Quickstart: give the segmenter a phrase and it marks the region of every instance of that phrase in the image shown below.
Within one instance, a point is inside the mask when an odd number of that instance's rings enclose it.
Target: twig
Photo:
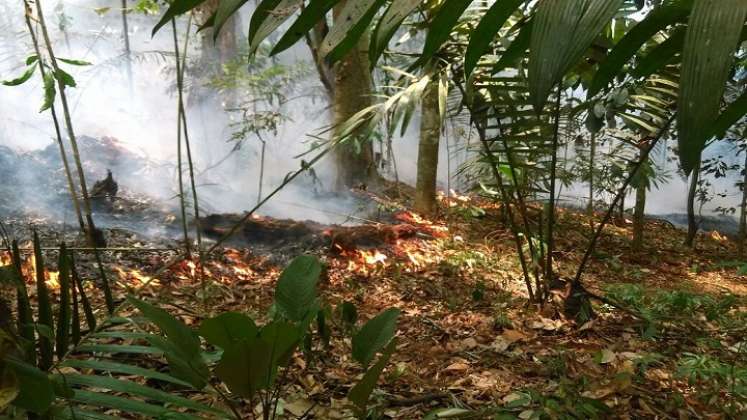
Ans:
[[[573,280],[574,283],[580,283],[581,278],[592,253],[595,248],[603,230],[610,221],[616,206],[621,199],[631,182],[638,172],[642,165],[648,158],[652,150],[668,131],[677,114],[675,111],[670,117],[666,123],[660,130],[647,148],[645,148],[641,154],[639,162],[634,166],[610,205],[603,219],[597,228],[587,248]]]

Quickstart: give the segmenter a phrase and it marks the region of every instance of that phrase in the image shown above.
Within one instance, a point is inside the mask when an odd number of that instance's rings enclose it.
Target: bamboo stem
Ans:
[[[175,19],[171,19],[174,45],[177,79],[178,102],[177,111],[177,166],[178,186],[183,233],[184,237],[185,249],[187,255],[191,255],[191,248],[189,236],[189,231],[187,223],[187,218],[185,197],[183,177],[182,144],[182,96],[183,92],[181,88],[181,69],[180,56],[176,23]]]
[[[86,233],[91,247],[98,248],[97,231],[93,218],[89,195],[73,125],[70,111],[65,90],[65,85],[59,77],[57,83],[60,99],[62,104],[64,119],[79,179],[88,229]],[[55,73],[59,73],[59,67],[54,52],[43,14],[41,0],[36,0],[37,17],[41,28],[43,37],[52,66]],[[100,276],[104,290],[106,299],[107,309],[111,312],[114,308],[113,298],[100,255],[96,250],[95,252]],[[23,0],[28,10],[30,10],[27,0]]]
[[[52,103],[50,109],[55,130],[56,138],[59,148],[60,154],[66,177],[68,189],[70,193],[71,199],[81,231],[85,232],[85,225],[73,179],[63,141],[59,122],[56,111],[56,107]],[[31,12],[29,4],[25,3],[25,21],[31,37],[35,52],[37,55],[41,74],[43,79],[46,77],[46,71],[39,45],[38,39],[31,23]]]

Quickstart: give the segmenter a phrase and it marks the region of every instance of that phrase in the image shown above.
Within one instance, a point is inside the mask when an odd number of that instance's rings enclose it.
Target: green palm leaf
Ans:
[[[465,55],[465,64],[464,62],[465,74],[468,77],[472,73],[480,58],[489,48],[495,36],[508,19],[525,0],[498,0],[493,5],[486,13],[470,36],[469,43]]]
[[[743,0],[695,0],[684,45],[680,95],[678,104],[679,112],[677,128],[680,159],[684,171],[688,174],[699,164],[702,151],[711,132],[711,127],[717,118],[727,79],[734,60],[733,56],[747,15],[747,3]]]
[[[537,113],[541,112],[551,91],[562,79],[567,70],[578,61],[597,36],[616,13],[624,0],[543,0],[537,7],[530,46],[529,81],[533,105]]]

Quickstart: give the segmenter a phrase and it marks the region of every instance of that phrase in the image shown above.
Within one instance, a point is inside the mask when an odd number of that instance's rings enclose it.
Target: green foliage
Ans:
[[[242,340],[248,340],[256,337],[258,330],[253,320],[247,316],[243,314],[235,312],[227,312],[206,320],[202,322],[199,329],[199,333],[210,344],[225,350]]]
[[[299,322],[306,318],[312,310],[318,307],[316,288],[322,269],[321,263],[313,256],[299,256],[294,259],[282,273],[277,284],[275,296],[275,303],[280,313],[292,321]]]
[[[553,1],[541,1],[538,6],[534,22],[530,47],[529,74],[529,84],[533,104],[536,112],[540,113],[553,88],[560,82],[570,67],[576,64],[593,41],[616,13],[622,4],[622,0],[584,0],[580,2],[573,0],[555,0]],[[567,41],[559,44],[560,39]]]
[[[687,353],[681,358],[677,371],[679,377],[687,379],[690,385],[695,387],[700,391],[698,397],[706,404],[735,418],[742,412],[747,402],[747,365],[744,357],[747,353],[747,346],[742,342],[742,347],[738,352],[739,359],[737,361],[720,359],[711,355]]]
[[[385,0],[360,0],[356,1],[346,1],[338,17],[335,18],[335,23],[323,40],[319,49],[319,55],[331,63],[335,63],[344,57],[346,53],[352,49],[359,41],[364,32],[366,32],[377,11],[385,2]]]
[[[397,318],[401,312],[397,309],[392,308],[386,310],[367,322],[353,338],[352,343],[353,350],[352,354],[354,359],[366,367],[372,361],[378,351],[384,348],[393,339],[396,329]]]
[[[678,107],[680,115],[678,119],[678,141],[681,165],[687,175],[699,164],[702,151],[711,133],[712,126],[718,117],[726,83],[733,63],[733,58],[747,14],[747,2],[739,0],[720,1],[710,0],[695,0],[682,53],[683,57],[681,85]]]
[[[482,18],[470,37],[469,44],[466,50],[464,62],[464,71],[467,78],[471,75],[480,58],[488,51],[491,44],[496,33],[496,28],[501,28],[515,11],[525,0],[499,0],[494,3]]]

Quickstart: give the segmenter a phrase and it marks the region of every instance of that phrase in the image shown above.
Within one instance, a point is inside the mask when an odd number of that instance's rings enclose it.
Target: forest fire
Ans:
[[[358,249],[353,251],[342,251],[341,255],[346,258],[347,264],[347,271],[361,275],[366,276],[376,272],[386,267],[388,257],[378,250],[364,250]]]

